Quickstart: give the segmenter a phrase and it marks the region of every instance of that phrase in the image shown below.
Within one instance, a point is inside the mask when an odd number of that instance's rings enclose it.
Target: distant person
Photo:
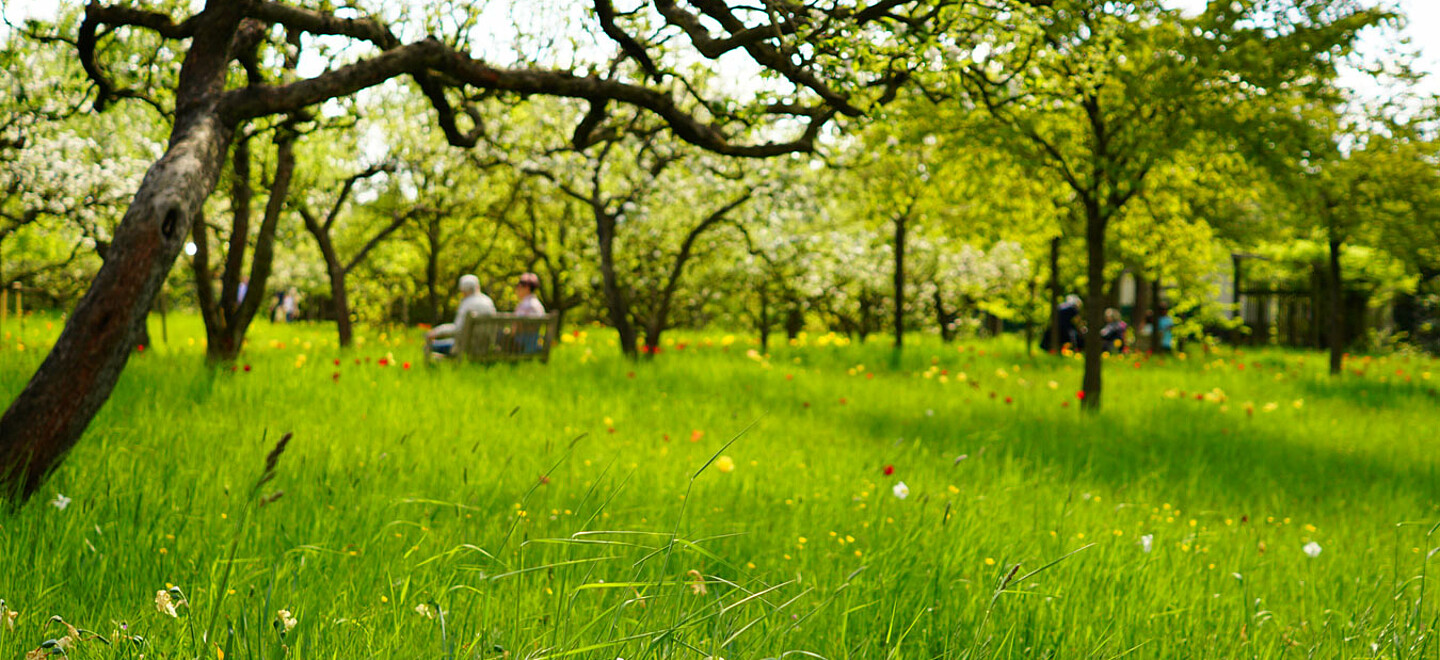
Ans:
[[[282,289],[276,292],[275,299],[268,312],[270,320],[275,323],[281,323],[285,322],[284,307],[286,296],[286,291]]]
[[[1153,334],[1156,344],[1156,350],[1163,352],[1170,352],[1174,350],[1173,334],[1174,320],[1169,314],[1167,305],[1161,304],[1158,309],[1158,313]]]
[[[1106,323],[1101,332],[1101,338],[1103,342],[1103,349],[1108,352],[1121,352],[1124,348],[1125,333],[1128,328],[1127,324],[1123,321],[1118,310],[1113,308],[1109,308],[1105,310]]]
[[[287,323],[293,322],[298,319],[298,311],[299,295],[298,290],[294,287],[289,287],[285,293],[282,303],[284,318]]]
[[[1061,346],[1076,350],[1083,348],[1083,332],[1077,324],[1081,310],[1081,301],[1078,296],[1071,294],[1057,308],[1056,322]],[[1046,351],[1052,351],[1051,340],[1052,333],[1047,332],[1042,339],[1041,348]]]
[[[460,293],[463,297],[457,310],[455,322],[436,326],[426,333],[426,343],[427,353],[450,355],[454,347],[454,337],[462,331],[468,318],[472,313],[478,316],[492,316],[496,314],[496,308],[491,298],[481,292],[479,278],[472,274],[465,274],[459,280]]]
[[[519,301],[514,312],[515,316],[530,317],[540,317],[545,315],[546,310],[536,295],[539,287],[539,277],[533,273],[526,273],[520,276],[515,288],[515,292]]]

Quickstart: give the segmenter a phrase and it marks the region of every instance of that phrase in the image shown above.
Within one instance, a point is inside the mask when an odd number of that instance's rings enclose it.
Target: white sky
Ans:
[[[1397,3],[1410,20],[1398,36],[1393,30],[1372,30],[1362,42],[1362,52],[1378,53],[1402,40],[1409,40],[1409,49],[1419,54],[1418,69],[1429,74],[1421,88],[1426,93],[1440,95],[1440,0],[1387,0]],[[27,18],[53,16],[58,6],[84,4],[79,0],[0,0],[0,9],[9,21],[20,22]],[[1351,86],[1364,96],[1374,97],[1385,92],[1360,73],[1351,73],[1346,76]],[[1165,0],[1170,4],[1183,10],[1197,11],[1203,8],[1209,0]],[[0,24],[0,38],[6,35],[4,26]]]

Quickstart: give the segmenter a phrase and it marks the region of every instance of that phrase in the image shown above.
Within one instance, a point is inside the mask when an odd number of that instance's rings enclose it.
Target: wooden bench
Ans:
[[[470,314],[454,337],[455,343],[451,356],[469,362],[490,362],[536,360],[547,362],[553,343],[558,337],[557,317],[551,313],[540,317],[523,317],[512,314],[500,314],[485,316]]]

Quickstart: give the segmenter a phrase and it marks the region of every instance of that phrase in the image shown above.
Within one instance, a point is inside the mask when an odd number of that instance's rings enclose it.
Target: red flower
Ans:
[[[663,433],[662,438],[663,441],[668,443],[670,440],[668,434],[664,434]]]
[[[403,363],[402,368],[408,371],[411,367],[411,363],[407,361]]]
[[[873,380],[874,376],[874,372],[870,372],[866,374],[867,381],[868,380]]]
[[[334,359],[334,364],[337,368],[341,365],[341,361],[339,358],[335,358],[337,359]]]
[[[785,373],[785,377],[786,381],[793,380],[793,374],[791,374],[787,373],[786,375]]]
[[[1011,404],[1013,401],[1012,397],[1007,397],[1003,401],[1007,404]]]
[[[332,380],[337,383],[341,376],[340,372],[337,371],[332,374]]]
[[[1068,408],[1069,404],[1070,405],[1068,401],[1065,401],[1061,403],[1063,409],[1064,408]]]
[[[689,344],[681,342],[675,345],[675,350],[679,351],[683,351]]]
[[[636,378],[635,377],[635,373],[632,371],[627,373],[627,378],[632,379]]]
[[[546,475],[541,475],[539,478],[539,485],[545,485],[550,483],[550,478]]]
[[[378,361],[378,365],[382,367],[388,366],[389,362],[390,361],[386,358],[380,358]]]
[[[839,399],[839,404],[842,405],[846,405],[847,401],[846,398],[843,397]]]
[[[137,352],[141,352],[143,353],[146,347],[142,344],[136,347]]]
[[[1084,400],[1086,395],[1085,391],[1084,390],[1080,390],[1079,392],[1078,390],[1076,395],[1078,400]]]
[[[251,371],[251,365],[247,364],[243,365],[243,369],[246,373]]]
[[[883,469],[883,473],[885,476],[889,476],[894,475],[895,469],[893,465],[886,465]]]
[[[807,401],[801,403],[804,408],[808,408],[810,407],[810,403]]]
[[[1134,364],[1134,368],[1136,369],[1140,369],[1141,367],[1141,362],[1137,360]]]

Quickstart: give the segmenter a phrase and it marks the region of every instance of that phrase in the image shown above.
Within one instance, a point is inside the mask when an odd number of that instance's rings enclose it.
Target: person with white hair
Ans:
[[[459,279],[459,289],[463,297],[458,307],[455,322],[433,327],[426,335],[427,352],[449,356],[454,346],[454,336],[461,331],[467,318],[472,314],[479,316],[491,316],[496,314],[496,308],[491,298],[480,291],[480,282],[478,277],[472,274],[466,274]]]

